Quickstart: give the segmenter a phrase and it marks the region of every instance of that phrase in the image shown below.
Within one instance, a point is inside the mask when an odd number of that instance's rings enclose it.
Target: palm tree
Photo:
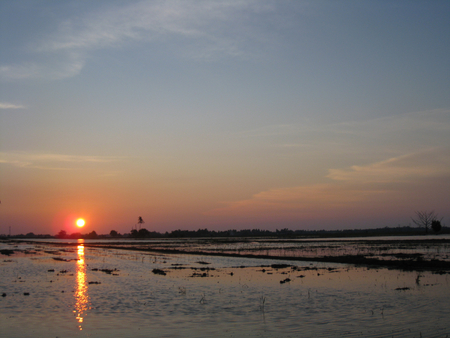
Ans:
[[[138,218],[138,223],[136,224],[139,224],[139,231],[141,229],[141,225],[145,223],[142,217],[140,215]]]

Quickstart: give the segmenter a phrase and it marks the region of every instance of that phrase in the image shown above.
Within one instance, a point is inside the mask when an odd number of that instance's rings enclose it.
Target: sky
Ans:
[[[225,0],[221,1],[170,1],[5,0],[0,2],[0,234],[55,234],[61,230],[76,233],[75,220],[80,217],[87,221],[81,233],[129,232],[141,215],[149,231],[255,229],[329,230],[389,227],[413,225],[411,218],[417,210],[434,210],[447,225],[450,215],[450,1],[322,1]]]

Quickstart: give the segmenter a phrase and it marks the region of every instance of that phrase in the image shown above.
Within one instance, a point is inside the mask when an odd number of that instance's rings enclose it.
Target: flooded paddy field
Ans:
[[[360,264],[375,266],[382,266],[412,270],[429,269],[450,269],[450,236],[443,236],[378,237],[366,238],[305,239],[231,238],[212,238],[148,240],[110,241],[114,245],[110,246],[106,243],[93,241],[87,245],[99,247],[112,247],[135,250],[165,253],[188,253],[192,254],[255,258],[264,258],[294,260],[330,262]]]
[[[309,337],[447,337],[450,333],[450,275],[448,269],[389,269],[383,266],[360,265],[284,259],[282,254],[268,259],[263,251],[259,257],[211,256],[201,250],[221,250],[234,244],[193,241],[185,245],[192,253],[173,252],[177,241],[133,242],[94,242],[81,241],[69,243],[0,242],[0,333],[6,337]],[[445,241],[416,245],[424,260],[432,259],[443,261],[448,260],[448,245]],[[392,245],[389,250],[374,248],[371,252],[369,243],[362,243],[367,253],[377,252],[391,254],[413,254],[419,252],[405,252]],[[251,240],[237,243],[240,248],[228,248],[234,254],[245,247],[275,245],[274,242],[260,243]],[[280,242],[276,245],[293,246],[292,242]],[[148,251],[149,247],[167,251]],[[374,242],[375,247],[387,243]]]

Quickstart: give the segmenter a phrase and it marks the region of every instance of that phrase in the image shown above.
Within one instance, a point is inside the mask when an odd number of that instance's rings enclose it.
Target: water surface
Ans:
[[[446,337],[450,332],[450,308],[449,275],[429,272],[409,272],[379,268],[373,269],[348,265],[245,258],[189,255],[169,255],[86,247],[80,242],[77,246],[57,247],[44,244],[3,244],[2,248],[20,249],[10,256],[0,255],[0,294],[7,295],[0,298],[0,324],[2,335],[9,337],[256,337],[334,337],[338,336],[379,337]],[[166,275],[153,273],[154,269],[162,270]]]

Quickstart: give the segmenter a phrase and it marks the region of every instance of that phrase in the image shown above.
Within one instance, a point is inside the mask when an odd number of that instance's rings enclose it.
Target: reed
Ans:
[[[263,294],[260,298],[260,310],[264,312],[264,311],[265,307],[264,309],[266,299],[264,295]]]

